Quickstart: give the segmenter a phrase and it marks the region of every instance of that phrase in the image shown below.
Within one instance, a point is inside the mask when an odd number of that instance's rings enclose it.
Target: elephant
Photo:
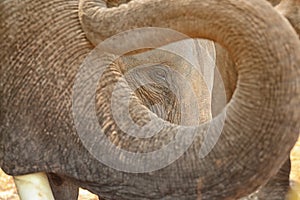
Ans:
[[[282,167],[276,176],[275,176],[267,183],[265,187],[262,187],[259,191],[248,197],[242,199],[257,199],[255,198],[264,199],[285,199],[285,195],[289,187],[290,160],[288,159]],[[225,79],[225,85],[227,101],[230,100],[236,87],[237,77],[237,70],[235,64],[233,63],[226,50],[223,49],[220,45],[216,44],[217,60],[217,65],[222,75],[222,78]],[[299,28],[299,22],[300,18],[299,11],[299,1],[289,0],[285,0],[283,1],[270,1],[274,7],[276,5],[276,10],[285,16],[289,21],[298,34],[300,33]],[[95,44],[97,44],[97,39],[94,38],[95,35],[100,35],[96,33],[97,34],[92,35],[90,39]],[[214,89],[214,95],[217,96],[220,91]],[[89,30],[85,32],[88,35],[93,32]],[[216,101],[213,105],[218,103]],[[95,28],[97,33],[97,26],[96,28]],[[220,99],[216,97],[217,100]],[[86,30],[89,28],[85,28]]]
[[[42,1],[28,2],[4,1],[0,3],[1,16],[1,84],[0,165],[6,173],[16,176],[38,172],[47,172],[52,187],[65,185],[73,191],[79,186],[87,189],[106,199],[234,199],[242,197],[253,192],[275,175],[286,159],[298,136],[300,112],[296,109],[299,104],[299,78],[300,44],[299,39],[290,24],[266,2],[255,0],[250,2],[227,0],[191,1],[150,1],[130,2],[111,13],[97,8],[104,3],[81,0],[79,4],[79,22],[77,1]],[[99,121],[105,133],[114,142],[117,133],[124,138],[115,143],[132,152],[143,152],[145,147],[157,148],[162,146],[180,130],[186,133],[196,130],[196,136],[191,146],[181,157],[167,167],[155,171],[143,173],[129,173],[111,168],[100,162],[85,148],[77,133],[72,116],[72,91],[76,74],[84,59],[96,44],[121,31],[144,26],[154,26],[171,28],[192,37],[209,39],[219,43],[227,49],[237,69],[237,83],[226,107],[226,118],[222,133],[216,145],[205,158],[199,160],[197,153],[203,141],[203,126],[187,127],[163,122],[163,128],[159,135],[153,138],[137,141],[125,136],[115,123],[109,104],[112,100],[112,91],[115,84],[121,80],[122,84],[118,104],[122,107],[122,93],[133,91],[122,77],[122,60],[117,62],[115,56],[108,56],[108,61],[113,61],[103,75],[103,80],[98,83],[96,108]],[[158,119],[141,102],[135,94],[130,92],[133,102],[131,113],[136,124],[147,122],[149,116]],[[131,161],[120,157],[120,161],[125,164]],[[161,18],[157,18],[156,12],[161,14]]]

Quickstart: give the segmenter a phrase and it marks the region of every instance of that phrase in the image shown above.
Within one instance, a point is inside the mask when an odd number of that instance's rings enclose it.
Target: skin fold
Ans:
[[[98,12],[95,2],[80,1],[79,13],[80,22],[78,18],[78,1],[44,1],[28,2],[5,1],[0,3],[0,28],[1,52],[1,118],[0,165],[9,175],[18,175],[41,171],[56,174],[62,181],[56,181],[58,185],[65,181],[87,189],[106,199],[237,199],[253,192],[275,175],[286,159],[298,136],[300,112],[295,108],[299,106],[299,59],[300,45],[298,37],[290,25],[266,2],[254,0],[250,2],[234,1],[189,1],[185,2],[173,1],[161,1],[153,2],[144,0],[138,3],[130,2],[127,7],[120,7],[117,14],[103,8]],[[71,113],[72,100],[71,95],[75,76],[79,67],[93,47],[89,41],[95,44],[119,32],[135,27],[150,26],[173,28],[192,37],[203,37],[219,43],[228,50],[230,57],[237,67],[237,85],[227,107],[227,115],[224,128],[220,138],[212,152],[201,161],[195,154],[203,141],[202,128],[197,128],[198,135],[190,149],[179,159],[166,168],[151,173],[135,174],[117,171],[104,165],[94,158],[84,147],[76,134]],[[105,134],[116,144],[133,152],[143,152],[145,147],[149,149],[161,147],[163,142],[172,137],[180,127],[166,123],[161,133],[155,139],[159,141],[155,143],[150,139],[137,141],[139,145],[132,145],[133,141],[115,126],[109,103],[113,86],[121,79],[124,83],[124,91],[131,89],[122,78],[126,64],[122,60],[116,61],[114,57],[108,56],[108,60],[115,61],[104,72],[97,89],[96,109],[99,122],[105,128]],[[136,123],[144,123],[150,113],[151,105],[161,98],[139,100],[144,94],[138,91],[132,95],[132,107],[131,114]],[[125,8],[129,9],[128,20],[114,23]],[[169,114],[164,119],[176,122],[177,114]],[[161,13],[164,20],[156,20],[154,12]],[[118,132],[122,140],[117,141],[114,132]],[[146,89],[155,93],[156,85]],[[103,25],[108,22],[112,25],[104,29]],[[197,20],[210,23],[192,23]],[[169,19],[177,19],[178,24],[173,22]],[[107,11],[103,19],[102,14]]]

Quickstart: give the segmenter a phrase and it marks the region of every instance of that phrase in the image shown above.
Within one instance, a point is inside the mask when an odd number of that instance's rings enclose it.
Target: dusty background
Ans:
[[[19,200],[15,186],[13,180],[10,176],[7,176],[0,168],[0,200]],[[296,145],[291,153],[292,165],[292,172],[290,176],[291,180],[292,180],[296,182],[300,182],[300,141],[299,139]],[[98,200],[98,197],[92,194],[86,190],[80,189],[79,196],[79,200]],[[294,192],[293,190],[293,196],[292,200],[300,200],[300,191],[295,190]]]

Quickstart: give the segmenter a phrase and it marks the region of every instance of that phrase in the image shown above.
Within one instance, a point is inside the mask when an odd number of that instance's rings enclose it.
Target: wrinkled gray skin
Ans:
[[[270,179],[268,183],[259,190],[251,195],[247,197],[242,198],[241,200],[254,200],[258,199],[283,200],[287,198],[286,194],[290,188],[290,182],[289,177],[291,169],[291,162],[289,158],[282,167],[277,174],[277,175]],[[295,1],[283,0],[280,4],[280,0],[268,0],[282,14],[286,17],[295,29],[298,35],[300,35],[300,28],[299,30],[300,22],[300,1]],[[226,60],[226,62],[230,64],[223,68],[230,69],[229,65],[234,67],[234,64],[230,62],[230,58],[225,58],[229,55],[226,53],[224,53],[220,46],[217,46],[217,55],[219,55],[219,66],[222,65],[222,60]],[[233,90],[231,86],[235,85],[235,80],[231,80],[226,88],[230,88],[231,92],[227,92],[227,96],[230,95]],[[231,71],[235,74],[237,72],[234,70]],[[221,73],[222,72],[222,68],[220,68]]]
[[[291,168],[291,163],[289,158],[285,163],[279,171],[274,177],[270,179],[268,183],[257,191],[247,197],[241,198],[241,200],[251,200],[260,199],[281,200],[286,199],[286,195],[290,187],[289,188],[290,183],[289,176]],[[224,83],[225,85],[227,100],[228,102],[231,97],[235,88],[236,84],[237,75],[234,63],[231,60],[226,50],[216,43],[217,59],[217,65],[222,74],[223,78],[225,77]],[[296,4],[292,1],[284,1],[278,6],[281,0],[277,0],[273,1],[269,1],[281,13],[286,16],[297,32],[298,34],[300,33],[299,28],[300,15],[299,10],[299,4],[300,3]],[[223,109],[218,106],[222,100],[222,95],[224,95],[222,91],[223,87],[218,89],[217,83],[218,79],[215,76],[215,86],[213,90],[213,99],[212,105],[213,117],[217,115]],[[112,5],[108,4],[108,7],[113,7],[125,2],[121,2]],[[205,90],[202,83],[198,82],[197,84],[202,85],[202,89]],[[169,118],[171,122],[175,123],[177,121]],[[223,71],[224,68],[227,71]],[[197,81],[194,79],[190,79],[192,80]],[[202,106],[203,102],[200,103]],[[156,110],[151,110],[154,112]]]
[[[75,75],[80,64],[93,47],[86,38],[77,18],[77,1],[59,2],[40,1],[36,2],[24,2],[5,1],[0,3],[1,22],[0,26],[1,50],[1,120],[0,163],[2,168],[11,175],[18,175],[40,171],[44,171],[48,173],[53,190],[57,199],[71,199],[77,197],[78,185],[108,199],[159,199],[163,197],[167,199],[214,199],[235,198],[240,197],[255,190],[275,173],[285,160],[282,154],[286,156],[297,138],[296,134],[290,137],[288,141],[281,138],[283,148],[271,147],[274,157],[261,163],[254,160],[252,168],[247,160],[230,153],[225,156],[223,145],[217,145],[215,149],[203,163],[192,159],[193,153],[193,148],[184,156],[169,167],[154,173],[137,174],[123,173],[107,167],[91,156],[81,143],[74,129],[72,117],[69,111],[71,104],[71,93]],[[99,94],[111,91],[111,86],[117,78],[110,80],[111,70],[118,71],[121,75],[120,62],[108,69],[103,80],[99,82]],[[176,122],[178,116],[176,112],[169,115],[159,115],[168,120]],[[155,108],[151,108],[152,101],[146,98],[141,101],[155,112],[160,113]],[[232,89],[232,93],[226,97],[231,98],[235,85],[229,84],[227,89],[225,82],[226,92]],[[143,110],[134,117],[138,121],[147,113]],[[99,107],[99,115],[106,112],[108,107]],[[284,123],[297,121],[297,113],[296,117],[287,119]],[[287,128],[286,132],[292,132],[300,129],[296,128]],[[171,94],[169,99],[163,100],[172,102],[174,99]],[[100,115],[100,123],[107,120]],[[238,160],[244,164],[238,165],[233,164]],[[156,86],[145,89],[155,91]],[[142,97],[142,92],[137,91],[137,96]],[[220,143],[227,141],[225,136]],[[199,167],[205,170],[197,172]],[[295,37],[290,33],[291,40]],[[195,188],[194,180],[198,181]],[[291,44],[292,48],[299,49]],[[279,172],[277,177],[282,177]],[[170,177],[171,182],[166,181]],[[298,70],[295,74],[300,75]],[[230,155],[234,157],[225,157]]]
[[[285,163],[277,174],[277,175],[270,179],[268,183],[259,190],[248,197],[243,198],[240,200],[251,200],[260,199],[281,200],[286,199],[286,195],[289,188],[290,184],[289,176],[291,168],[291,162],[289,158]],[[282,14],[286,17],[295,29],[299,36],[300,35],[300,31],[299,27],[300,23],[300,2],[287,0],[280,3],[280,0],[268,0]],[[221,65],[222,60],[229,60],[228,58],[224,58],[223,56],[227,57],[227,53],[224,53],[221,49],[222,47],[217,48],[219,49],[217,51],[222,57],[218,59],[221,60],[218,65]],[[231,63],[228,65],[234,66],[234,64],[229,61],[225,61]],[[232,82],[228,84],[230,85],[233,82],[235,83],[235,81],[230,81]],[[235,73],[235,70],[231,70]]]

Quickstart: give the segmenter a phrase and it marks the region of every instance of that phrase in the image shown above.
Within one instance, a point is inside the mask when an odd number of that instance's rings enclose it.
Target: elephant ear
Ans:
[[[194,38],[204,38],[212,40],[220,44],[227,50],[237,67],[237,84],[233,95],[223,112],[226,116],[224,127],[214,127],[210,136],[214,136],[221,128],[222,132],[217,143],[209,154],[200,160],[201,148],[205,145],[205,135],[202,127],[194,127],[197,133],[194,143],[183,156],[167,168],[137,177],[129,174],[123,175],[131,178],[125,185],[129,188],[140,188],[131,194],[129,190],[119,191],[118,195],[130,198],[135,195],[148,196],[159,199],[166,196],[184,199],[188,196],[204,199],[236,199],[254,191],[276,173],[287,157],[298,137],[300,113],[299,107],[300,81],[300,42],[292,27],[269,3],[259,0],[244,1],[228,0],[191,0],[183,1],[177,0],[133,1],[115,8],[107,8],[105,1],[81,0],[79,4],[79,15],[82,27],[87,37],[94,45],[120,32],[139,27],[163,27],[176,30]],[[170,125],[166,123],[163,130],[170,134],[175,134],[179,130],[183,133],[189,133],[190,127]],[[136,102],[134,115],[140,116],[142,110],[150,115],[150,111]],[[140,183],[149,183],[146,188]],[[166,189],[161,189],[158,185],[164,185]],[[167,42],[176,42],[178,38]]]

